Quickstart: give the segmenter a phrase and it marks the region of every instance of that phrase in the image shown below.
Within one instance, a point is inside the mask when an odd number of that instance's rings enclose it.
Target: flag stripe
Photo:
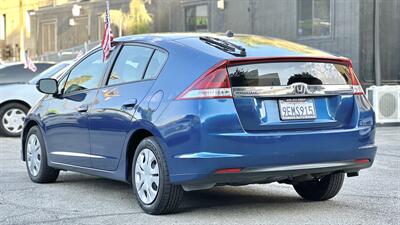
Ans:
[[[104,22],[105,22],[104,26],[105,26],[102,43],[103,55],[103,62],[106,61],[110,54],[111,48],[111,43],[113,39],[113,36],[110,25],[109,8],[109,3],[107,0],[106,5],[106,10]]]
[[[36,72],[37,68],[33,62],[30,58],[27,51],[26,51],[24,55],[24,69],[28,69],[32,71],[32,72]]]

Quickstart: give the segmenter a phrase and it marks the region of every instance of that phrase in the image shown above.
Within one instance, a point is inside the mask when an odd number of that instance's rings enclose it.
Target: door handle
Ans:
[[[83,113],[88,111],[89,106],[86,104],[82,104],[84,105],[79,106],[77,109],[78,112]]]
[[[129,110],[133,109],[136,105],[137,103],[137,99],[132,99],[127,101],[122,105],[121,109],[122,107],[122,110]]]

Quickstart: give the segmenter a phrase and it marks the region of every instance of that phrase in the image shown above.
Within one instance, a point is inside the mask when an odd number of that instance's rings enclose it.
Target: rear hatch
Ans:
[[[352,119],[355,102],[353,94],[363,94],[351,67],[351,63],[348,59],[294,58],[280,58],[249,60],[230,61],[227,68],[232,89],[232,94],[236,109],[243,127],[246,131],[251,132],[316,129],[329,129],[349,128],[353,126]]]

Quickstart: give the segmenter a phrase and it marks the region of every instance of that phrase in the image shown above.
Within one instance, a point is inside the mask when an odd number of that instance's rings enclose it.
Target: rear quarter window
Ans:
[[[153,55],[149,64],[147,70],[145,74],[144,79],[154,79],[158,74],[161,70],[167,59],[167,54],[159,50],[156,50]]]

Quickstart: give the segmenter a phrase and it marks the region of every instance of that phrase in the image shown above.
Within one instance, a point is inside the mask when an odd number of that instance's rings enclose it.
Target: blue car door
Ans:
[[[90,126],[91,154],[97,156],[92,158],[92,164],[94,168],[105,170],[114,170],[117,168],[123,147],[127,140],[127,135],[131,127],[134,113],[139,107],[140,103],[145,97],[152,85],[155,77],[161,68],[166,59],[166,52],[141,45],[134,45],[124,45],[120,51],[116,60],[103,86],[99,91],[90,113]]]
[[[88,112],[96,96],[100,84],[104,75],[106,64],[102,60],[102,51],[95,51],[82,60],[71,69],[59,85],[61,94],[58,96],[50,98],[47,102],[47,112],[43,119],[45,127],[46,142],[49,160],[53,163],[59,163],[69,165],[85,167],[91,167],[90,154],[89,125],[89,121]]]

